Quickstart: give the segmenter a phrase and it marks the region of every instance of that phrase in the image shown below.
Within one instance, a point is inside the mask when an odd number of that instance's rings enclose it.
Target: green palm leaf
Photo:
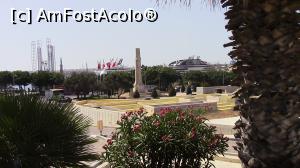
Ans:
[[[63,105],[53,102],[48,102],[36,97],[28,96],[0,96],[0,165],[5,165],[5,167],[61,167],[87,167],[82,161],[92,161],[98,159],[98,154],[91,152],[91,144],[97,140],[90,138],[87,134],[87,130],[90,125],[90,121],[85,117],[79,114],[72,104]]]

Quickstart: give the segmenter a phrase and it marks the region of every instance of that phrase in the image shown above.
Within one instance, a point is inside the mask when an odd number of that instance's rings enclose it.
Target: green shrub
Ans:
[[[151,97],[154,98],[158,98],[159,96],[156,89],[152,89],[154,90],[151,92]]]
[[[140,98],[140,95],[137,89],[133,94],[133,98]]]
[[[192,93],[192,91],[191,86],[188,86],[186,90],[186,94],[189,95],[193,94]]]
[[[165,109],[161,110],[159,114],[155,114],[151,116],[146,116],[146,113],[142,109],[136,112],[128,112],[121,117],[121,121],[117,122],[119,126],[115,134],[113,134],[112,139],[107,140],[107,144],[102,147],[106,150],[101,157],[101,161],[110,163],[112,167],[121,167],[125,168],[140,167],[147,168],[174,167],[197,168],[213,166],[211,162],[217,154],[224,154],[228,146],[227,143],[228,139],[219,134],[215,134],[216,128],[205,124],[206,119],[190,110],[185,111]]]
[[[183,84],[180,89],[180,90],[183,94],[185,91],[185,86]]]
[[[90,121],[85,117],[77,112],[79,111],[74,108],[72,104],[64,104],[64,105],[53,102],[46,101],[36,97],[22,95],[17,97],[11,96],[0,96],[0,167],[22,167],[26,168],[33,167],[82,167],[86,165],[82,161],[91,161],[99,159],[98,154],[90,151],[90,145],[96,142],[96,140],[91,138],[86,134],[90,125]]]
[[[168,95],[171,97],[176,96],[176,91],[174,87],[172,86],[171,86],[168,91]]]

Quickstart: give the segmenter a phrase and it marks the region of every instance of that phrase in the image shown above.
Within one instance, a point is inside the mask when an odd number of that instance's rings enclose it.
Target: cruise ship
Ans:
[[[214,66],[210,64],[205,61],[201,60],[200,57],[189,57],[188,59],[184,59],[171,62],[169,65],[169,66],[177,71],[183,72],[186,71],[206,71],[212,69],[213,69]]]

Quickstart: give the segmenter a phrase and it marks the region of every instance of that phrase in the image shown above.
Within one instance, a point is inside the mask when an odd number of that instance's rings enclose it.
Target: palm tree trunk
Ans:
[[[300,121],[298,117],[300,116],[300,79],[300,18],[299,14],[300,4],[299,0],[221,0],[223,6],[229,10],[224,14],[228,20],[227,29],[232,32],[231,42],[223,46],[232,46],[233,50],[229,54],[235,61],[233,67],[233,71],[239,76],[234,80],[234,84],[240,85],[241,89],[236,93],[236,97],[242,102],[239,106],[241,118],[237,123],[235,127],[238,132],[235,136],[242,139],[242,143],[238,143],[236,148],[244,168],[294,168],[299,167],[300,161]]]

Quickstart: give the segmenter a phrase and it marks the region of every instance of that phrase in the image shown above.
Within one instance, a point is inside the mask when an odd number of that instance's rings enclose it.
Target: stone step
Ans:
[[[234,106],[236,104],[232,103],[217,103],[218,106],[228,106],[229,105]]]
[[[218,107],[218,111],[224,111],[233,110],[233,108],[223,108],[219,109]]]
[[[233,110],[234,108],[234,106],[233,106],[219,107],[218,105],[217,109],[220,111],[229,110]]]
[[[237,163],[241,163],[241,162],[237,155],[224,154],[226,155],[222,156],[224,155],[219,155],[215,157],[215,160],[218,160],[226,162]]]
[[[216,106],[220,108],[225,107],[234,107],[236,105],[218,105]]]

